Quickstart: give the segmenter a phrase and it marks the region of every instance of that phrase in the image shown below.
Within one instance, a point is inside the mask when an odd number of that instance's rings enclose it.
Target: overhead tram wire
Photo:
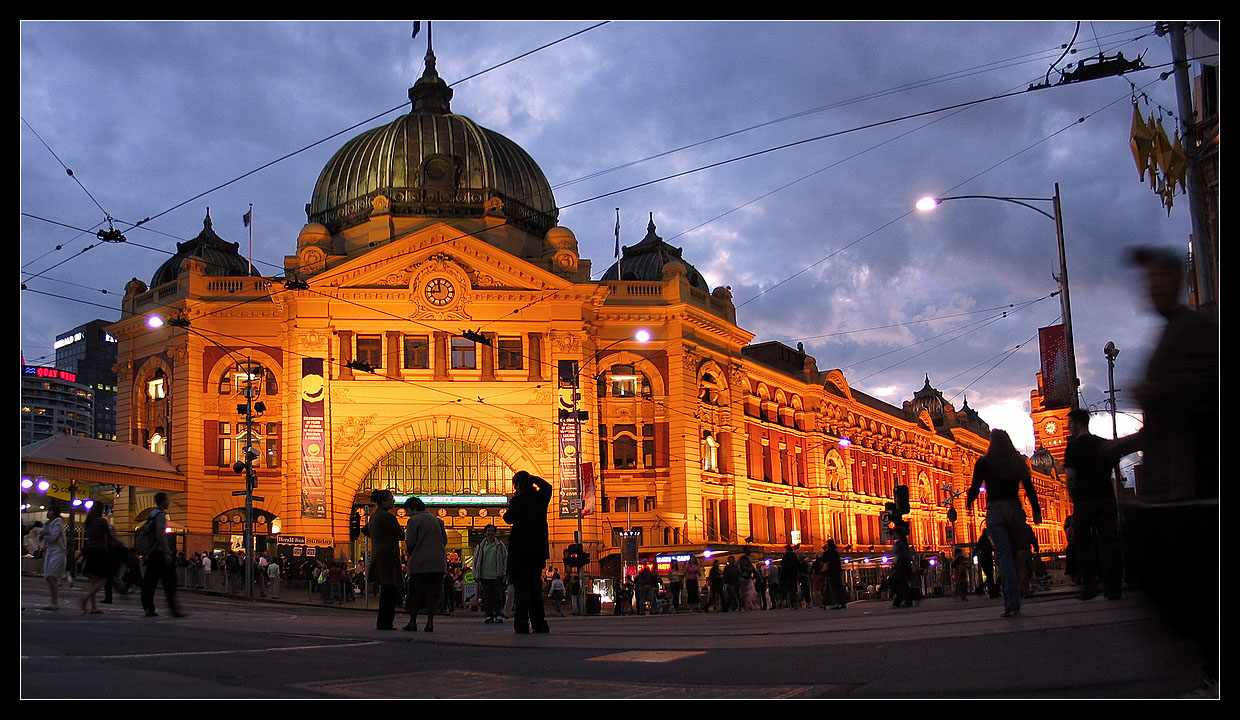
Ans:
[[[1017,345],[993,365],[967,385],[960,389],[951,399],[953,400],[981,380],[1000,365],[1009,359],[1022,349],[1028,346],[1037,336],[1036,332],[1035,334],[1022,343]]]
[[[130,222],[123,223],[129,226],[125,230],[130,230],[142,226],[151,221],[169,213],[187,204],[237,182],[276,164],[304,152],[325,142],[391,113],[400,110],[411,103],[407,101],[330,135],[261,165],[232,179],[200,193],[167,209],[134,223]],[[525,57],[563,41],[589,31],[607,23],[603,22],[575,32],[557,40],[526,52],[509,60],[482,71],[478,72],[456,81],[452,85],[461,83],[514,61]]]
[[[781,149],[818,140],[853,132],[860,130],[887,124],[914,117],[922,116],[957,108],[962,108],[1030,91],[1024,90],[1019,92],[1006,93],[982,99],[959,104],[938,109],[887,120],[872,124],[853,128],[799,141],[736,157],[706,166],[650,181],[626,188],[583,200],[563,206],[559,209],[563,209],[576,205],[581,204],[639,187],[645,186],[691,173],[729,163]],[[176,205],[169,209],[131,225],[131,227],[138,227],[150,220],[165,214],[209,193],[233,183],[273,164],[308,149],[357,127],[403,107],[409,103],[403,103],[394,108],[364,121],[309,145],[302,149],[288,154],[283,157],[265,164],[254,170],[248,172],[241,176],[207,191]],[[759,297],[780,284],[787,281],[787,279],[780,283],[765,290],[757,296],[753,297],[737,306],[738,308]],[[812,265],[801,272],[807,270],[828,259],[835,254],[863,239],[864,236],[853,243]],[[443,244],[451,241],[456,238],[448,238],[436,244]],[[464,233],[461,237],[477,234],[475,233]],[[872,232],[876,232],[882,229],[881,227]]]
[[[941,112],[948,109],[962,108],[990,101],[990,100],[999,99],[1003,97],[1011,96],[1016,94],[1020,94],[1024,92],[1028,92],[1028,90],[1024,90],[1019,93],[1007,93],[986,98],[980,100],[972,101],[967,103],[963,103],[946,107],[948,108],[941,108],[937,110],[928,111],[914,114],[906,116],[899,118],[892,119],[860,127],[834,133],[831,133],[827,135],[821,136],[815,138],[811,138],[793,143],[788,144],[765,150],[755,153],[751,153],[718,163],[707,166],[693,170],[687,171],[684,173],[679,173],[673,176],[669,176],[669,177],[647,182],[635,187],[639,187],[645,185],[653,184],[654,182],[658,182],[667,179],[671,179],[671,177],[676,177],[693,172],[696,172],[703,169],[707,169],[709,167],[716,167],[716,166],[736,161],[737,160],[746,158],[751,157],[773,151],[773,150],[782,149],[786,147],[790,147],[796,145],[803,144],[807,142],[811,142],[818,139],[823,139],[827,137],[831,137],[836,136],[861,129],[865,129],[869,127],[873,127],[898,121],[903,119],[907,119],[913,117],[931,114],[937,112]],[[808,267],[789,278],[776,285],[769,288],[753,298],[751,298],[740,305],[737,306],[738,308],[751,301],[757,297],[759,297],[766,292],[791,279],[820,263],[824,261],[835,254],[854,245],[869,236],[867,235],[855,241],[848,246],[837,251],[827,258],[825,258],[817,263]],[[591,199],[596,199],[618,193],[618,192],[622,192],[625,190],[621,190],[615,191],[606,194]],[[435,244],[437,245],[447,243],[457,238],[449,238]],[[564,206],[565,207],[569,207],[573,205],[581,204],[590,200],[584,200]],[[460,237],[465,237],[470,235],[474,235],[476,233],[463,233]],[[891,221],[892,223],[911,213],[905,213],[904,215]],[[886,225],[881,227],[870,233],[871,234],[886,227]],[[171,211],[171,209],[160,214],[161,215]],[[257,171],[257,170],[247,173],[247,175]],[[265,167],[273,163],[267,163],[269,164],[262,167]],[[403,104],[397,108],[403,107]],[[323,140],[330,139],[331,138],[326,138]],[[290,155],[285,157],[292,157]],[[346,130],[340,132],[346,132]],[[330,137],[336,137],[334,135]],[[316,146],[319,143],[315,143]],[[202,197],[200,195],[196,197]],[[181,207],[179,205],[175,207]],[[140,222],[146,222],[145,220]],[[312,147],[312,145],[307,147]],[[632,189],[631,187],[627,189]],[[259,299],[258,297],[254,299]],[[341,133],[337,133],[337,135]],[[186,203],[182,203],[182,205]],[[529,305],[525,306],[528,307]]]
[[[902,92],[928,87],[955,79],[959,79],[994,70],[998,70],[1039,61],[1044,56],[1062,49],[1061,47],[1034,52],[984,64],[871,93],[790,114],[668,150],[637,160],[628,162],[555,185],[552,189],[558,189],[589,180],[623,169],[716,141],[786,121]],[[1114,44],[1113,48],[1135,41],[1154,32],[1149,31],[1143,35]],[[1127,35],[1133,31],[1113,33]]]
[[[364,125],[401,109],[411,104],[410,100],[400,104],[298,149],[266,163],[235,178],[177,204],[138,223],[141,224],[157,218],[215,191],[223,188],[260,171]],[[605,23],[600,23],[589,28],[579,31],[489,68],[452,83],[454,85],[473,78],[562,41],[593,29]]]
[[[1068,125],[988,167],[942,192],[942,194],[947,194],[991,171],[1029,150],[1082,123],[1100,112],[1129,97],[1125,95],[1080,118]],[[857,244],[898,221],[913,214],[914,210],[908,210],[850,243],[834,251],[825,257],[787,277],[735,306],[737,310],[807,271]],[[1148,87],[1158,80],[1155,80],[1143,87]]]
[[[898,366],[903,363],[927,353],[957,339],[1012,315],[1051,296],[1047,296],[1039,300],[1027,303],[1010,312],[1006,311],[987,318],[981,319],[918,341],[845,366],[840,369],[848,369],[924,343],[963,330],[960,334],[934,346],[856,380],[860,382]]]
[[[910,129],[885,140],[832,163],[826,166],[761,195],[754,199],[718,215],[704,222],[668,238],[668,242],[688,234],[730,214],[827,170],[842,164],[866,153],[919,131],[936,123],[946,120],[966,111],[969,107],[964,107],[930,121],[915,128]],[[1023,87],[1028,87],[1029,82],[1023,82],[1009,90],[1014,91]],[[1052,135],[1042,140],[1049,140]]]
[[[956,313],[929,318],[858,329],[841,331],[812,336],[792,338],[785,342],[796,342],[868,332],[919,324],[995,311],[1008,310],[1043,300],[1056,294],[1051,294],[1035,300],[1013,303],[971,311]]]

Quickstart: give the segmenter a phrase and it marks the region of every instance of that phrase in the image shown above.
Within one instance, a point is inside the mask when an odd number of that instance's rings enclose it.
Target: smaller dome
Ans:
[[[915,393],[913,399],[904,403],[905,409],[915,415],[925,409],[936,423],[941,423],[944,418],[945,408],[949,405],[941,392],[931,386],[927,374],[923,388]]]
[[[308,246],[318,246],[329,247],[331,243],[331,233],[323,224],[311,222],[305,225],[300,232],[297,241],[298,249]]]
[[[682,258],[682,249],[670,245],[657,235],[651,214],[647,235],[636,245],[623,248],[621,260],[610,267],[599,280],[604,282],[617,280],[636,281],[662,281],[664,277],[664,266],[671,262],[677,262],[683,265],[690,285],[706,292],[710,291],[709,287],[700,272]]]
[[[555,226],[548,230],[544,238],[544,242],[549,246],[556,249],[567,249],[577,251],[577,240],[574,233],[570,229],[560,226]]]
[[[205,275],[215,277],[258,276],[258,272],[252,269],[249,262],[239,254],[239,244],[227,242],[214,233],[208,207],[201,234],[191,240],[177,245],[177,251],[175,255],[160,266],[152,276],[151,288],[176,280],[179,276],[183,262],[189,258],[200,258],[205,264]]]

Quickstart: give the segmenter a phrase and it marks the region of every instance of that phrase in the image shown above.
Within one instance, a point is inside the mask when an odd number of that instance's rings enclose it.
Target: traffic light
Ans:
[[[574,543],[569,545],[564,552],[564,562],[566,567],[580,568],[589,562],[589,554],[585,552],[581,544]]]
[[[355,540],[360,536],[361,528],[361,521],[360,514],[357,507],[355,506],[350,514],[349,528],[350,538],[351,540]]]
[[[896,485],[894,489],[894,496],[897,514],[902,516],[911,512],[909,489],[908,485]]]

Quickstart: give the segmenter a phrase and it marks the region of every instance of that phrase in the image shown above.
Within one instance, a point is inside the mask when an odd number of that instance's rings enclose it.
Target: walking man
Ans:
[[[157,616],[154,601],[155,588],[162,582],[170,612],[175,617],[183,617],[176,600],[176,581],[173,557],[167,536],[167,517],[166,512],[170,504],[167,492],[158,492],[155,496],[156,507],[151,510],[147,522],[138,532],[146,535],[146,567],[143,579],[141,602],[147,618]]]

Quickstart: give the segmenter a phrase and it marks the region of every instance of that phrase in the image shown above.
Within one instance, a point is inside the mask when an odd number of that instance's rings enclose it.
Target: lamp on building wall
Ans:
[[[1056,182],[1054,196],[1049,198],[1029,197],[1012,197],[981,195],[966,195],[947,197],[924,197],[917,201],[916,208],[924,212],[932,210],[940,204],[949,200],[974,199],[986,199],[1006,202],[1028,208],[1048,218],[1055,223],[1059,258],[1059,275],[1054,279],[1058,282],[1065,337],[1065,348],[1070,390],[1070,408],[1075,409],[1079,408],[1079,381],[1074,349],[1068,276],[1061,211],[1059,184]],[[1032,202],[1051,202],[1053,206],[1053,215],[1029,203]]]
[[[584,545],[583,522],[585,499],[581,468],[581,426],[588,416],[586,412],[580,409],[581,366],[576,360],[561,361],[558,368],[559,384],[561,391],[561,422],[571,421],[574,426],[574,447],[572,463],[575,472],[577,496],[568,500],[577,520],[575,544]],[[651,340],[651,332],[641,327],[631,335],[620,339],[594,352],[593,358],[596,368],[602,353],[623,343],[634,341],[644,344]],[[583,575],[584,568],[578,568],[583,594],[588,592],[587,578]],[[602,372],[594,376],[596,380],[606,373]],[[602,479],[602,470],[600,466],[598,478]],[[631,373],[636,379],[636,370],[632,369]],[[568,397],[564,397],[563,391],[568,391]],[[632,527],[630,523],[626,531]]]

